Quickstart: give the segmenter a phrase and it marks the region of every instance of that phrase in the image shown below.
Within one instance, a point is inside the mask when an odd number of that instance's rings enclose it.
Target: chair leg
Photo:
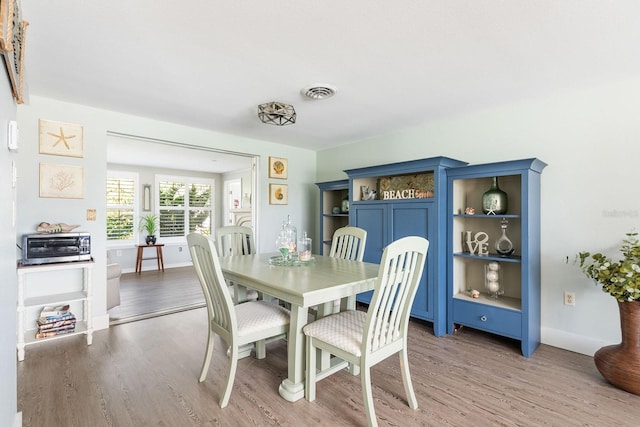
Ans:
[[[200,375],[199,382],[203,382],[205,380],[210,364],[213,352],[214,346],[214,335],[213,330],[209,329],[206,348],[205,355]]]
[[[230,348],[229,363],[229,369],[227,381],[224,391],[223,395],[220,401],[220,407],[222,408],[226,407],[229,401],[231,392],[233,387],[237,366],[238,356],[238,345],[232,344]]]
[[[265,340],[260,340],[255,343],[256,353],[256,358],[259,359],[264,359],[266,355],[266,345]]]
[[[306,336],[306,363],[305,394],[308,401],[314,401],[316,392],[316,349],[313,345],[313,338]]]
[[[370,367],[366,366],[362,366],[360,372],[363,395],[364,407],[367,418],[367,423],[369,427],[377,427],[377,419],[375,413],[372,391],[370,369]]]
[[[418,408],[418,404],[416,398],[413,388],[409,368],[407,351],[406,346],[399,352],[400,365],[403,381],[404,386],[408,404],[410,408],[414,410]]]

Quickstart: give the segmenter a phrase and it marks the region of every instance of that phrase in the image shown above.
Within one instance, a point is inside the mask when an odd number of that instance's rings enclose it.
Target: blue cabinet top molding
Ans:
[[[547,165],[546,163],[536,158],[529,158],[526,159],[498,162],[464,166],[462,167],[454,167],[447,170],[447,175],[459,177],[467,176],[486,176],[489,174],[496,176],[502,176],[520,172],[527,169],[540,174]]]
[[[382,175],[386,176],[398,174],[405,174],[433,170],[437,168],[448,168],[466,166],[469,163],[442,156],[428,158],[401,162],[367,167],[344,170],[350,178]]]

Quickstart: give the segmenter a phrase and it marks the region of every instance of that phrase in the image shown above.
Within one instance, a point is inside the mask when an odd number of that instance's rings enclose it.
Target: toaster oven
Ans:
[[[72,233],[38,234],[25,234],[22,238],[22,265],[32,265],[53,263],[91,260],[91,242],[90,233],[82,232],[76,232]]]

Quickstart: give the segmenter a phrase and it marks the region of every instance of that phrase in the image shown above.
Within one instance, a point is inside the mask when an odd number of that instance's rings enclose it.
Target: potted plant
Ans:
[[[141,217],[139,224],[139,231],[146,231],[147,235],[145,240],[148,245],[156,243],[156,239],[155,235],[157,224],[158,216],[154,214],[150,214]]]
[[[605,379],[614,385],[633,394],[640,395],[640,243],[636,233],[627,233],[620,250],[624,256],[618,261],[614,261],[600,253],[579,252],[578,257],[579,265],[586,276],[594,280],[602,289],[617,300],[620,314],[622,340],[620,344],[603,347],[594,354],[594,360],[598,369]]]

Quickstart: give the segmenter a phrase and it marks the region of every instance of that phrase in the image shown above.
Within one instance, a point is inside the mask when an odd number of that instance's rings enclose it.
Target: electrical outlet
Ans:
[[[564,304],[566,305],[575,306],[575,295],[573,292],[569,292],[565,291],[564,294]]]
[[[183,250],[184,249],[180,246],[178,249],[178,252],[182,252]]]

